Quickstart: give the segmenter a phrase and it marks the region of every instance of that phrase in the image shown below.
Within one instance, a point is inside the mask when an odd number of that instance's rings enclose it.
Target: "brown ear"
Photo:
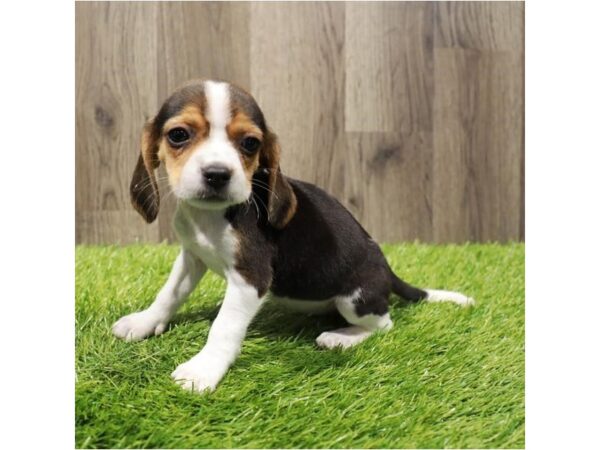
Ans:
[[[297,199],[291,186],[281,172],[279,165],[280,155],[280,147],[276,135],[270,131],[266,132],[260,157],[260,166],[268,170],[268,182],[270,190],[268,200],[268,212],[269,222],[276,228],[280,229],[285,227],[294,215],[296,211]]]
[[[158,214],[160,200],[158,187],[154,171],[159,166],[157,140],[152,133],[152,122],[148,122],[145,126],[143,131],[141,143],[141,152],[135,168],[130,186],[130,190],[131,200],[134,207],[148,223],[154,222]]]

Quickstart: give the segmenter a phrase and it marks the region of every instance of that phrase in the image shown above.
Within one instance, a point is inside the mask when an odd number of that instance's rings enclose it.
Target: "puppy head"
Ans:
[[[252,193],[252,179],[258,169],[268,172],[269,189],[268,208],[270,223],[277,228],[285,227],[295,212],[296,200],[292,188],[282,175],[279,167],[280,149],[276,136],[267,128],[262,112],[251,95],[230,83],[210,81],[196,81],[188,84],[175,92],[165,102],[156,116],[146,124],[143,130],[140,155],[133,176],[130,189],[133,205],[148,223],[156,219],[159,209],[159,192],[154,172],[161,162],[165,165],[170,185],[177,199],[200,209],[221,209],[248,201]]]

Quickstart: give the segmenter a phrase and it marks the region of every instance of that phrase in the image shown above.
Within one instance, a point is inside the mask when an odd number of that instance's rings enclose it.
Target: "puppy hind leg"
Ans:
[[[316,340],[317,345],[324,348],[332,349],[337,347],[348,348],[356,345],[365,340],[375,332],[379,330],[385,331],[390,329],[393,325],[389,315],[387,304],[387,298],[365,298],[361,290],[357,289],[352,295],[336,297],[335,304],[337,309],[340,313],[352,326],[321,333]]]

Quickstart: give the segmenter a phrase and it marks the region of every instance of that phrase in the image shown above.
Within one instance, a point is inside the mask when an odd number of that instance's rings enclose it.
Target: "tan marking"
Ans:
[[[261,130],[247,115],[244,111],[238,110],[235,111],[232,119],[226,128],[227,133],[230,140],[238,151],[246,177],[250,183],[254,173],[258,167],[259,163],[259,151],[255,155],[249,156],[243,153],[239,147],[239,143],[243,138],[251,136],[263,141],[263,134]]]
[[[197,105],[188,105],[183,109],[181,113],[169,119],[165,124],[163,128],[163,133],[158,153],[159,158],[165,165],[171,187],[174,188],[178,184],[182,170],[188,160],[192,154],[208,136],[209,126],[207,121]],[[178,127],[182,127],[188,130],[192,135],[192,139],[184,146],[180,148],[175,148],[170,145],[166,136],[169,131]]]
[[[165,164],[166,171],[169,179],[169,183],[172,188],[175,188],[178,184],[183,168],[193,152],[191,147],[187,147],[187,149],[183,149],[179,155],[174,156],[171,148],[164,138],[160,146],[159,155],[167,155],[162,160]]]
[[[177,115],[170,118],[165,124],[163,128],[163,134],[166,134],[169,130],[178,126],[185,125],[192,128],[196,132],[204,134],[208,132],[208,127],[206,119],[197,105],[188,105]]]
[[[236,140],[248,135],[256,137],[262,141],[263,134],[260,128],[247,116],[245,112],[239,110],[235,112],[233,117],[226,128],[229,136],[231,140]]]

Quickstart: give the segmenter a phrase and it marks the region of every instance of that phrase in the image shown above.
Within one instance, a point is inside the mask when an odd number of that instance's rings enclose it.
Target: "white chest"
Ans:
[[[227,270],[234,266],[238,245],[238,239],[231,224],[225,219],[223,211],[200,210],[187,206],[179,206],[174,221],[175,230],[183,246],[199,258],[212,271],[223,276]]]

